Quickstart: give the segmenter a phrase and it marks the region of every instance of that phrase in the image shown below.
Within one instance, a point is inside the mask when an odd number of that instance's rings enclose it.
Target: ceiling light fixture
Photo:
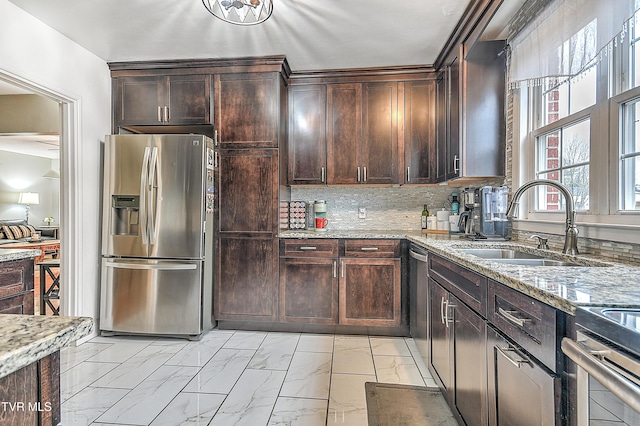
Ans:
[[[273,9],[273,0],[203,0],[203,4],[208,11],[215,16],[220,19],[227,22],[239,25],[253,25],[261,23],[268,19],[272,13]]]

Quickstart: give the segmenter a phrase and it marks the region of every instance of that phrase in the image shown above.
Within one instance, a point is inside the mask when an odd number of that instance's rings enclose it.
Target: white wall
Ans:
[[[51,170],[53,161],[57,160],[5,151],[0,151],[0,219],[21,219],[25,217],[25,205],[18,204],[19,192],[35,192],[39,194],[39,205],[30,205],[29,223],[34,226],[45,225],[43,218],[50,216],[54,217],[54,222],[58,224],[59,216],[60,183],[58,179],[43,178],[43,175]]]
[[[77,138],[68,146],[62,145],[62,221],[63,243],[61,248],[63,260],[63,273],[67,279],[63,287],[69,302],[63,305],[63,313],[97,318],[98,314],[100,213],[99,209],[101,146],[104,135],[110,133],[110,79],[108,67],[104,61],[41,22],[6,0],[0,0],[0,74],[12,76],[57,95],[62,99],[68,99],[75,108],[72,115],[75,121],[70,133]]]

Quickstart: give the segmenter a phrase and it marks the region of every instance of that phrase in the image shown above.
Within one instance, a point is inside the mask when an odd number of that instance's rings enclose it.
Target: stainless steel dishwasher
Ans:
[[[415,342],[426,365],[428,365],[428,329],[427,325],[428,311],[428,253],[426,249],[415,244],[411,244],[409,253],[410,257],[409,272],[410,300],[410,333]]]

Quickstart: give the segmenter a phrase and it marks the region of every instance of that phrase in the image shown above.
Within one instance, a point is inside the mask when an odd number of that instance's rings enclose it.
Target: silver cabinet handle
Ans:
[[[341,277],[344,278],[345,270],[345,265],[343,260],[341,263]]]
[[[214,131],[214,146],[218,146],[218,132],[216,128]]]
[[[531,320],[524,318],[519,318],[513,315],[513,314],[517,312],[518,311],[508,311],[500,307],[498,309],[498,313],[504,318],[513,323],[521,327],[525,326],[526,321],[527,322]]]
[[[325,166],[321,167],[321,182],[324,183],[325,181],[325,167],[323,167]]]
[[[459,155],[454,155],[453,165],[454,169],[454,173],[456,173],[456,175],[459,171],[459,164],[460,160],[458,156]]]
[[[160,106],[158,106],[158,112],[157,119],[158,117],[158,122],[162,122],[162,107]]]
[[[456,305],[449,303],[448,299],[446,302],[444,317],[446,328],[449,328],[449,324],[451,324],[455,321],[451,318],[450,319],[448,313],[450,308],[454,308],[457,306]]]
[[[315,246],[302,246],[301,245],[300,250],[305,251],[315,250],[318,248]]]
[[[164,120],[165,122],[169,122],[170,121],[169,108],[169,107],[165,105],[164,108]]]
[[[515,352],[515,349],[511,348],[512,347],[504,348],[503,348],[499,346],[495,346],[495,347],[499,352],[501,354],[513,365],[518,368],[520,368],[521,364],[530,364],[530,361],[525,359],[514,359],[510,356],[509,356],[507,352]]]
[[[364,178],[363,181],[366,182],[367,180],[367,168],[365,165],[363,168],[363,174]]]
[[[357,170],[357,181],[360,182],[361,180],[361,169],[358,165]]]
[[[441,298],[440,310],[441,312],[441,323],[444,324],[445,324],[445,317],[444,310],[447,303],[443,295]]]
[[[410,167],[407,167],[407,182],[410,182]]]
[[[362,246],[361,251],[377,251],[380,249],[377,247],[363,247]]]
[[[218,151],[215,151],[214,154],[214,168],[217,168],[219,164],[219,155]]]
[[[333,264],[333,277],[336,278],[337,278],[337,261],[334,261]]]

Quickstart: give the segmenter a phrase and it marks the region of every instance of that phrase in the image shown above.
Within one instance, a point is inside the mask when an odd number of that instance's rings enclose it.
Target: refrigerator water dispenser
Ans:
[[[111,230],[111,235],[138,235],[139,231],[139,196],[135,195],[112,195],[112,207],[113,213],[112,217]]]

